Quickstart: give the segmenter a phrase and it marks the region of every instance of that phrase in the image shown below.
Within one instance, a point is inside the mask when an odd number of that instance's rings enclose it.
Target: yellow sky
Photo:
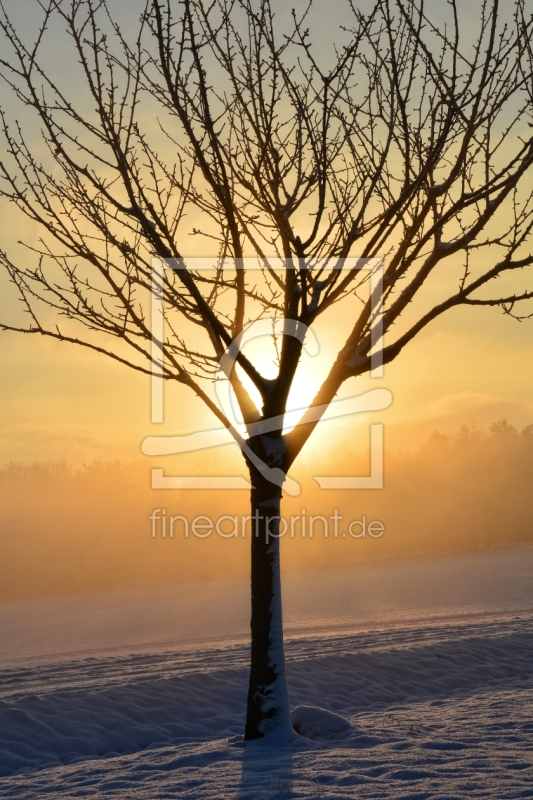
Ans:
[[[140,443],[146,435],[189,432],[198,426],[217,427],[209,412],[180,386],[166,390],[166,423],[162,426],[150,424],[150,388],[148,378],[81,348],[36,337],[3,334],[0,351],[0,449],[2,462],[62,459],[78,463],[95,459],[140,459]],[[326,422],[309,443],[303,455],[314,456],[349,439],[351,449],[357,442],[364,446],[367,422],[384,422],[388,445],[408,448],[434,429],[453,430],[460,424],[474,421],[483,426],[504,416],[517,427],[533,422],[533,321],[517,323],[495,310],[454,311],[421,334],[391,365],[386,366],[383,380],[358,379],[346,383],[344,394],[356,394],[379,385],[391,389],[394,399],[390,408],[361,420],[350,418]],[[223,456],[223,449],[217,449],[215,457]]]
[[[97,459],[142,459],[140,445],[145,436],[164,433],[185,433],[204,425],[216,427],[214,419],[197,400],[180,387],[167,390],[167,423],[162,427],[150,424],[150,379],[83,349],[35,337],[0,334],[0,462],[60,459],[80,463]],[[458,309],[433,323],[386,370],[382,381],[354,380],[345,386],[345,393],[358,394],[374,386],[386,386],[395,396],[391,408],[364,420],[350,419],[327,422],[314,436],[301,456],[315,459],[340,444],[349,451],[366,446],[368,422],[385,422],[386,443],[392,447],[413,447],[435,428],[448,431],[473,421],[482,426],[503,417],[518,426],[533,422],[533,321],[518,323],[494,309]],[[35,231],[22,225],[13,210],[3,205],[0,233],[2,244],[15,258],[21,251],[15,242],[22,236],[33,239]],[[333,14],[318,11],[313,28],[333,37]],[[5,310],[5,300],[0,299],[0,314]],[[16,10],[16,4],[10,1],[6,7]],[[225,458],[221,449],[214,458]]]

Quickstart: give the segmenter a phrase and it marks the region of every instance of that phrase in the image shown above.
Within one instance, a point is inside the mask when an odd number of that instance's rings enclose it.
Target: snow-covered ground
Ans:
[[[230,740],[242,732],[247,678],[247,587],[245,581],[150,588],[0,605],[0,797],[19,798],[199,798],[257,800],[264,798],[381,798],[411,800],[480,797],[508,800],[533,796],[533,547],[449,557],[392,562],[341,570],[285,575],[284,596],[291,705],[317,706],[339,714],[351,724],[349,729],[322,737],[327,725],[308,726],[319,738],[298,738],[285,749]]]

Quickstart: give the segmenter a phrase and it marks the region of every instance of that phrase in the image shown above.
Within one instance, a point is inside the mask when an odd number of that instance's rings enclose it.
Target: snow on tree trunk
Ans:
[[[251,500],[252,511],[251,580],[251,664],[244,738],[248,740],[267,737],[281,741],[289,739],[294,735],[291,724],[285,669],[283,638],[280,569],[280,519],[281,489],[253,470]]]

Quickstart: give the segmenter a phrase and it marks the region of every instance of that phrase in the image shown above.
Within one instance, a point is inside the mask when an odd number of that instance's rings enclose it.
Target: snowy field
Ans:
[[[290,705],[318,706],[341,715],[351,727],[325,737],[324,725],[315,726],[314,739],[298,737],[285,749],[231,740],[242,732],[246,695],[248,602],[246,581],[240,581],[126,590],[0,606],[0,798],[191,798],[258,800],[265,798],[386,798],[391,800],[489,798],[500,800],[533,797],[533,548],[522,547],[453,557],[392,562],[335,570],[283,576]]]

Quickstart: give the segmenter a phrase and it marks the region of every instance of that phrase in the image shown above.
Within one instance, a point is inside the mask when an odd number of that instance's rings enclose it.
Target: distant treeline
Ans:
[[[7,464],[0,471],[0,601],[71,593],[170,580],[193,581],[248,574],[249,528],[244,532],[242,517],[248,513],[247,492],[178,492],[150,490],[150,470],[146,463],[123,464],[116,462],[95,462],[77,469],[66,463]],[[303,489],[299,498],[284,498],[283,513],[289,525],[281,546],[284,569],[316,569],[374,559],[430,553],[449,553],[533,542],[533,424],[519,431],[503,419],[486,430],[464,425],[453,437],[436,432],[414,453],[386,453],[384,490],[320,492],[309,471],[295,474]],[[227,535],[195,536],[190,525],[201,514],[215,521],[226,515],[220,530]],[[330,455],[326,466],[330,474],[365,474],[364,464],[335,463]],[[378,520],[385,527],[382,537],[361,536],[363,516],[367,525]],[[168,519],[172,514],[183,518],[174,525],[174,538],[169,538]],[[323,520],[316,520],[311,538],[309,522],[312,515],[328,520],[327,538]],[[306,537],[302,537],[301,516],[305,507]],[[167,519],[167,536],[163,538],[161,516]],[[161,509],[156,522],[149,519],[154,509]],[[291,517],[297,518],[291,539]],[[343,518],[335,524],[331,521],[334,514]],[[228,536],[237,525],[238,536]]]
[[[434,550],[450,552],[524,542],[533,542],[533,424],[519,431],[504,420],[492,424],[488,430],[463,425],[453,437],[434,432],[420,450],[410,455],[394,454],[388,458],[389,469],[385,492],[377,493],[376,503],[389,527],[398,532],[395,541],[397,552]]]

